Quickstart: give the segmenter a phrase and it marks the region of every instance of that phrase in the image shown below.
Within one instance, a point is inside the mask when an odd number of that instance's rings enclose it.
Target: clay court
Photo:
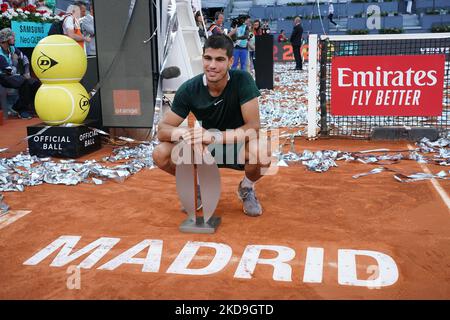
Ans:
[[[450,299],[450,214],[446,196],[450,191],[450,180],[440,180],[434,184],[429,180],[400,184],[389,171],[354,179],[352,175],[370,171],[375,166],[361,163],[340,161],[337,167],[323,173],[312,172],[299,165],[279,168],[279,172],[258,182],[256,189],[264,210],[262,217],[254,218],[245,216],[236,194],[236,188],[242,176],[241,172],[221,169],[222,193],[216,213],[222,217],[222,223],[214,235],[183,234],[177,230],[185,217],[180,208],[174,179],[159,169],[143,170],[121,183],[110,181],[102,185],[82,184],[76,186],[44,185],[26,188],[24,192],[5,192],[5,200],[12,210],[0,221],[0,299],[298,299]],[[338,284],[339,268],[347,267],[338,261],[338,250],[345,249],[375,251],[391,257],[398,270],[398,278],[392,285],[376,288]],[[24,262],[62,236],[76,236],[80,238],[72,253],[103,237],[116,238],[121,240],[89,269],[81,269],[79,289],[69,289],[68,280],[72,275],[68,268],[81,263],[92,251],[61,267],[50,266],[59,249],[35,265],[24,265]],[[186,244],[194,241],[227,244],[232,250],[232,258],[220,272],[206,275],[187,275],[166,272]],[[274,269],[272,265],[257,264],[249,279],[234,277],[244,251],[248,245],[267,245],[288,247],[295,251],[295,257],[287,263],[292,269],[292,279],[274,280]],[[145,239],[163,241],[161,263],[157,272],[142,272],[142,265],[123,264],[113,270],[97,269]],[[296,150],[328,150],[355,151],[383,148],[394,150],[408,150],[408,141],[370,141],[333,139],[309,141],[301,137],[296,140]],[[0,146],[13,146],[10,151],[17,152],[26,150],[26,143],[15,145],[21,137],[26,137],[26,126],[40,121],[36,120],[7,120],[1,128]],[[304,282],[306,254],[308,248],[323,248],[323,279],[318,283]],[[427,168],[434,174],[445,168],[434,165],[419,165],[416,161],[403,160],[396,164],[386,166],[407,174],[421,172]],[[361,255],[356,258],[357,279],[373,279],[375,259]],[[193,269],[207,267],[215,253],[213,249],[202,247],[188,266]],[[105,144],[101,150],[77,160],[99,159],[111,153],[112,147]],[[276,258],[277,252],[263,249],[259,258]],[[146,258],[148,247],[133,258]]]

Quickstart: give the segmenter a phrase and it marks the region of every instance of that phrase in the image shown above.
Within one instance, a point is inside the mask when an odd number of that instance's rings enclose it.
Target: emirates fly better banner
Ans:
[[[352,116],[358,115],[365,116],[440,116],[442,113],[445,55],[408,55],[398,56],[366,56],[344,57],[333,57],[332,63],[331,86],[331,115]]]

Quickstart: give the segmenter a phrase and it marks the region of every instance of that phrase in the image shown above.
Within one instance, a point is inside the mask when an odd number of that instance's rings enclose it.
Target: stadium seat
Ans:
[[[255,5],[264,6],[271,6],[275,5],[276,1],[277,0],[255,0],[254,3]]]

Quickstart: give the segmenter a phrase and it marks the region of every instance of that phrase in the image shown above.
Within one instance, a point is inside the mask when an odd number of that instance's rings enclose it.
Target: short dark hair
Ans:
[[[281,29],[280,31],[280,35],[283,31],[284,33],[284,29]]]
[[[233,42],[228,36],[221,34],[219,35],[213,35],[211,36],[205,41],[203,49],[203,53],[204,53],[206,49],[210,48],[215,49],[225,49],[227,55],[230,59],[233,55],[233,50],[234,46]]]

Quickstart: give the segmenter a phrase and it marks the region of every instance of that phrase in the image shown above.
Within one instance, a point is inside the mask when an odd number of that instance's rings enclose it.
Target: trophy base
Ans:
[[[188,233],[210,234],[215,233],[216,229],[217,229],[221,222],[221,218],[216,216],[212,216],[208,222],[204,224],[204,218],[202,217],[197,217],[195,221],[188,218],[180,225],[179,229],[181,232]]]

